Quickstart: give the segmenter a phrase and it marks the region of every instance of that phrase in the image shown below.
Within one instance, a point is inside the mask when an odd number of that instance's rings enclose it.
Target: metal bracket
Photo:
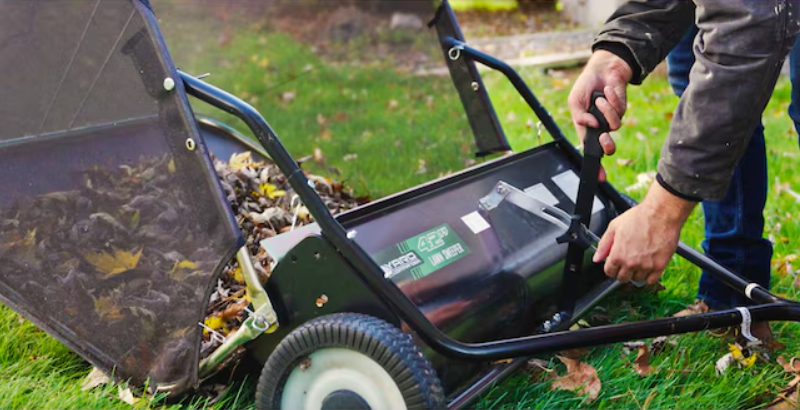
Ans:
[[[269,298],[261,283],[250,258],[246,245],[237,252],[236,259],[242,271],[250,302],[255,310],[246,309],[249,316],[235,332],[228,334],[221,346],[200,363],[199,372],[200,377],[204,378],[213,374],[224,360],[239,347],[265,333],[272,333],[278,329],[277,315]]]
[[[499,181],[491,192],[479,200],[479,207],[486,211],[491,211],[504,201],[514,205],[535,215],[565,230],[565,234],[558,238],[558,243],[573,242],[577,241],[587,248],[596,249],[595,244],[600,238],[571,215],[561,209],[547,204],[517,188],[503,181]]]
[[[557,239],[557,243],[568,243],[575,242],[584,247],[596,251],[596,244],[600,239],[597,235],[580,222],[576,216],[571,215],[559,208],[547,204],[517,188],[503,181],[499,181],[491,192],[479,200],[479,208],[486,211],[490,211],[496,208],[504,201],[514,205],[535,215],[565,230],[564,234]],[[646,286],[646,281],[631,281],[632,284],[638,287]]]

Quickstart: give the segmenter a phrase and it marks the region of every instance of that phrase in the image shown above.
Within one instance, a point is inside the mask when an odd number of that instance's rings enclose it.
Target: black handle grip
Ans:
[[[600,144],[599,139],[600,135],[610,131],[610,128],[603,114],[597,107],[595,102],[599,98],[605,98],[604,93],[596,91],[592,93],[589,111],[597,120],[600,126],[596,128],[587,127],[587,132],[583,142],[584,148],[584,155],[600,158],[603,156],[603,150]]]

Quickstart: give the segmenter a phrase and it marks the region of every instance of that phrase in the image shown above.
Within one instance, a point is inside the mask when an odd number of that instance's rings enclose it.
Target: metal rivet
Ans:
[[[187,138],[185,144],[186,148],[190,151],[194,151],[196,149],[196,145],[195,141],[191,138]]]
[[[478,83],[474,81],[471,84],[473,91],[478,91],[480,87]]]
[[[170,77],[168,77],[164,79],[163,86],[166,91],[171,91],[173,90],[175,86],[175,81]]]
[[[323,307],[325,303],[327,303],[329,299],[328,299],[327,295],[323,294],[319,297],[317,298],[315,303],[318,308],[322,308]]]

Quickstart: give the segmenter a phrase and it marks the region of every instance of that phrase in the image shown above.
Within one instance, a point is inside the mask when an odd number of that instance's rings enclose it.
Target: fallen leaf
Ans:
[[[631,159],[617,159],[617,163],[619,166],[626,167],[631,165],[635,162]]]
[[[581,395],[585,395],[589,401],[593,401],[597,398],[602,387],[595,368],[585,363],[576,360],[561,356],[557,356],[559,360],[567,366],[567,371],[565,375],[554,382],[551,386],[551,390],[566,390],[576,392]]]
[[[426,162],[424,159],[419,159],[418,162],[418,167],[416,171],[415,170],[415,174],[422,174],[427,173],[427,169]]]
[[[287,91],[280,94],[281,100],[287,103],[289,103],[293,101],[296,97],[296,92],[294,91]]]
[[[706,313],[710,310],[703,300],[698,299],[694,303],[690,305],[686,308],[674,314],[673,317],[683,317],[698,314]]]
[[[322,163],[324,161],[324,157],[322,153],[322,151],[319,147],[315,147],[313,152],[313,156],[314,160],[318,163]]]
[[[99,369],[94,366],[89,373],[84,379],[81,385],[81,391],[87,391],[101,385],[106,384],[110,382],[109,376]]]
[[[631,342],[626,342],[622,343],[623,348],[623,352],[627,355],[634,351],[638,351],[639,347],[645,346],[645,342],[641,341],[629,341]]]
[[[225,326],[225,321],[219,316],[214,316],[209,316],[204,320],[204,324],[209,328],[216,331],[219,331],[224,334],[228,332]],[[209,330],[204,327],[203,332],[204,334],[208,334]]]
[[[787,360],[786,361],[785,357],[782,355],[777,358],[777,363],[781,365],[786,372],[791,373],[796,373],[800,372],[800,361],[797,357],[793,357]]]
[[[87,252],[83,254],[84,259],[99,271],[105,273],[107,278],[136,268],[142,255],[143,249],[139,249],[136,253],[124,251],[117,249],[113,249],[113,255],[104,251],[99,253]]]
[[[571,349],[559,351],[558,355],[571,359],[577,359],[584,356],[589,353],[589,350],[585,348],[574,348],[576,349]]]
[[[174,174],[176,171],[176,167],[175,162],[173,157],[169,162],[168,165],[168,172],[172,174]]]
[[[781,277],[785,277],[787,275],[793,275],[795,272],[793,264],[799,257],[795,254],[789,254],[782,257],[777,258],[772,261],[772,264],[775,268],[778,273]],[[793,284],[796,288],[798,286]]]
[[[238,171],[246,167],[250,167],[255,168],[262,166],[264,162],[254,162],[251,157],[251,151],[244,151],[246,152],[232,154],[229,160],[228,166],[234,170]]]
[[[652,372],[652,369],[649,362],[650,353],[649,352],[648,346],[644,345],[639,347],[636,359],[634,361],[634,367],[637,373],[641,376],[646,376]]]
[[[268,183],[264,183],[259,186],[260,194],[266,196],[270,199],[273,200],[277,198],[286,196],[286,191],[278,189],[278,187],[272,184]]]
[[[738,344],[728,344],[729,349],[734,359],[741,367],[747,368],[752,366],[755,362],[757,358],[757,354],[751,354],[750,356],[746,356]]]
[[[388,104],[388,108],[393,109],[397,108],[398,106],[399,105],[397,100],[391,99]]]
[[[118,320],[123,318],[120,309],[117,305],[115,301],[111,298],[107,296],[103,296],[94,300],[94,306],[96,313],[103,319],[112,320]]]
[[[650,187],[655,179],[656,175],[656,171],[648,171],[650,172],[641,173],[637,175],[637,182],[625,188],[625,191],[628,192],[646,189]]]
[[[715,364],[715,369],[717,374],[720,375],[724,374],[727,370],[735,361],[735,360],[730,352],[719,358]]]
[[[240,314],[248,304],[248,302],[244,300],[235,303],[231,303],[221,314],[221,320],[228,320],[239,316]]]
[[[122,386],[118,386],[118,398],[124,402],[131,405],[135,405],[140,399],[133,396],[132,390],[128,387],[124,388]]]

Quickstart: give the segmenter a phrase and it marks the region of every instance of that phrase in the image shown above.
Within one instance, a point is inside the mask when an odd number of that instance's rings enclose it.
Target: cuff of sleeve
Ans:
[[[656,180],[662,188],[663,188],[671,194],[677,197],[687,201],[696,202],[701,202],[702,199],[695,197],[689,196],[681,193],[666,183],[666,182],[660,174],[656,174]]]
[[[641,68],[634,57],[634,55],[628,47],[621,43],[606,41],[601,41],[592,45],[592,51],[601,50],[605,50],[616,55],[625,61],[631,69],[633,74],[632,76],[631,83],[637,85],[641,83],[640,76],[641,78]]]

